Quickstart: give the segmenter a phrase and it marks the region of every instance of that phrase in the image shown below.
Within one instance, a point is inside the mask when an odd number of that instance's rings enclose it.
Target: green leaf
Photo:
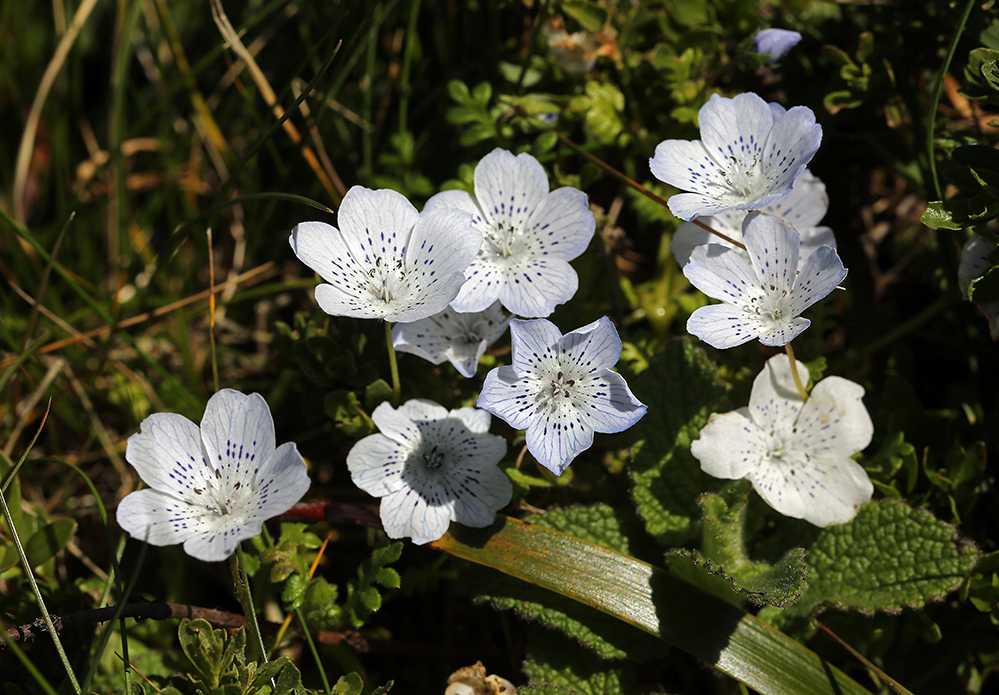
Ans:
[[[495,524],[482,530],[455,526],[431,547],[494,569],[592,607],[673,644],[764,695],[870,695],[862,687],[801,644],[740,609],[703,592],[660,569],[639,560],[571,536],[499,515]]]
[[[391,400],[393,393],[392,388],[384,379],[379,379],[366,386],[364,396],[366,409],[371,413],[379,405],[383,402]]]
[[[968,298],[977,305],[988,305],[999,301],[999,265],[994,265],[985,271],[983,275],[972,280],[968,289]]]
[[[924,224],[933,229],[959,230],[988,220],[999,215],[999,200],[988,194],[981,194],[968,198],[964,198],[945,201],[931,201],[919,220]]]
[[[651,358],[648,367],[633,384],[634,393],[656,416],[643,418],[635,427],[637,436],[643,440],[634,457],[630,470],[632,481],[632,497],[649,533],[664,545],[678,545],[695,537],[700,513],[696,500],[701,493],[718,489],[722,482],[701,472],[699,463],[690,452],[690,443],[698,437],[710,414],[727,410],[725,400],[725,386],[703,352],[685,340],[667,342],[665,349]]]
[[[77,528],[77,522],[68,518],[61,518],[53,521],[42,527],[32,535],[24,547],[29,566],[36,567],[45,563],[65,547],[74,535]]]
[[[561,7],[562,11],[577,21],[586,31],[595,32],[602,28],[609,20],[609,11],[605,8],[587,0],[563,0]]]
[[[361,695],[364,685],[362,678],[356,673],[352,672],[341,677],[332,689],[333,695]]]
[[[787,610],[794,615],[808,615],[820,607],[833,606],[861,611],[868,614],[880,611],[896,613],[907,607],[920,608],[929,602],[939,600],[962,584],[978,560],[979,551],[974,543],[958,536],[954,526],[938,520],[928,512],[914,509],[898,499],[885,499],[865,504],[852,522],[824,529],[807,551],[809,574],[807,584],[798,603]]]
[[[593,659],[592,655],[563,635],[549,631],[535,630],[532,634],[525,653],[526,658],[523,669],[531,684],[566,688],[571,692],[586,695],[626,695],[638,691],[633,665],[625,663],[612,666],[601,661]]]
[[[178,635],[182,650],[207,685],[213,688],[219,686],[224,648],[224,632],[220,630],[215,631],[207,620],[201,619],[190,620],[185,618],[181,620],[178,630]]]
[[[624,107],[624,96],[615,86],[590,80],[586,85],[585,94],[573,98],[570,103],[570,110],[583,116],[585,132],[589,141],[595,141],[603,145],[622,144],[624,140],[619,143],[619,137],[628,133],[622,118]]]
[[[391,579],[382,571],[386,566],[398,560],[401,555],[403,544],[399,542],[387,542],[373,549],[372,556],[363,562],[358,569],[358,577],[347,584],[347,598],[342,608],[344,617],[356,628],[360,628],[371,614],[380,609],[383,601],[380,593],[374,585],[382,579]]]
[[[374,429],[374,425],[369,416],[361,409],[357,396],[352,391],[342,390],[336,390],[325,395],[324,406],[326,412],[336,423],[337,429],[348,436],[359,438],[371,433]]]

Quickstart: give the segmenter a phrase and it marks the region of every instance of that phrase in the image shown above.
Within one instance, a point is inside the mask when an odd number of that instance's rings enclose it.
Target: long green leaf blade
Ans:
[[[764,695],[871,695],[864,688],[801,644],[739,608],[707,594],[664,571],[645,562],[558,531],[500,516],[494,525],[481,530],[452,525],[451,532],[431,545],[439,550],[500,571],[574,599],[616,617],[666,641],[700,659]]]

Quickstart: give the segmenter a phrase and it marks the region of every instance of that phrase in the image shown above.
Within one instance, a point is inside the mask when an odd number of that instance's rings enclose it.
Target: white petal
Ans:
[[[691,255],[690,260],[683,268],[683,273],[694,286],[710,297],[735,305],[743,305],[759,292],[760,280],[750,263],[733,249],[714,243],[696,247]]]
[[[712,159],[701,141],[675,140],[665,140],[657,145],[654,155],[649,162],[652,174],[658,179],[683,191],[710,197],[718,190],[725,186],[725,174],[720,172],[719,163]],[[681,216],[674,209],[670,198],[670,208],[677,216],[688,221],[694,217]]]
[[[799,32],[775,28],[767,28],[759,32],[756,36],[751,50],[755,53],[769,55],[769,62],[776,62],[785,56],[803,37]]]
[[[394,408],[387,402],[383,402],[376,407],[372,414],[372,419],[382,434],[394,441],[404,445],[409,448],[415,448],[421,440],[420,430],[411,418],[404,415],[401,411]]]
[[[125,455],[126,459],[136,470],[143,481],[152,488],[191,502],[195,501],[194,488],[207,488],[209,480],[214,479],[214,467],[207,462],[199,428],[194,423],[180,415],[172,413],[158,413],[145,418],[140,425],[141,431],[129,437]]]
[[[795,424],[799,440],[803,448],[815,456],[824,458],[828,455],[851,456],[869,445],[873,435],[873,423],[862,400],[865,391],[860,385],[840,377],[830,376],[819,382],[802,408]]]
[[[228,493],[237,482],[243,485],[251,484],[262,465],[275,449],[275,439],[273,419],[266,401],[258,394],[245,395],[232,389],[222,389],[209,399],[201,424],[201,434],[209,460],[216,470],[221,490]]]
[[[965,294],[970,281],[979,277],[992,265],[990,254],[996,250],[996,245],[987,241],[979,235],[973,234],[964,244],[961,250],[958,272],[958,279]]]
[[[526,442],[528,449],[538,462],[557,475],[561,475],[575,457],[590,447],[593,442],[593,429],[585,423],[576,409],[570,406],[555,408],[545,408],[526,431]]]
[[[763,432],[750,418],[746,407],[735,411],[723,414],[712,414],[707,423],[700,432],[699,438],[691,443],[691,453],[699,460],[702,471],[714,477],[728,479],[739,479],[747,476],[764,458],[767,440]]]
[[[566,260],[549,256],[544,258],[530,257],[523,258],[512,264],[505,270],[499,295],[499,299],[505,308],[514,314],[526,317],[545,317],[551,314],[557,305],[565,303],[574,296],[578,288],[578,277],[576,272]]]
[[[534,157],[526,153],[515,156],[508,151],[497,148],[483,158],[476,167],[474,176],[476,199],[490,224],[503,228],[523,229],[532,212],[549,193],[549,184],[544,169]]]
[[[623,348],[621,340],[612,322],[606,316],[601,319],[568,333],[558,341],[560,357],[560,363],[566,371],[577,371],[571,368],[576,367],[579,373],[597,374],[616,365],[620,358]]]
[[[764,432],[790,433],[802,407],[803,403],[791,373],[789,357],[785,354],[779,354],[770,358],[753,382],[748,411],[754,423]],[[798,375],[804,386],[808,382],[809,374],[806,366],[801,361],[796,361]]]
[[[826,214],[829,206],[829,200],[824,183],[808,170],[804,169],[794,182],[790,193],[776,202],[761,209],[761,211],[783,219],[796,229],[802,236],[802,242],[804,243],[805,230],[812,228],[819,224]]]
[[[800,518],[822,527],[834,524],[846,523],[856,515],[860,505],[869,500],[873,492],[873,486],[862,467],[848,457],[835,457],[820,459],[813,457],[810,461],[802,458],[791,460],[785,459],[781,465],[762,466],[750,473],[749,478],[757,491],[766,502],[780,513],[793,518]]]
[[[747,216],[743,231],[744,240],[753,268],[761,280],[766,291],[771,292],[790,294],[797,275],[800,238],[796,230],[783,220],[770,215],[755,213]]]
[[[387,189],[373,190],[354,185],[345,195],[337,214],[340,229],[353,255],[369,267],[374,264],[376,258],[380,256],[384,262],[402,257],[409,241],[411,232],[419,217],[415,207],[399,192]]]
[[[296,256],[304,263],[330,284],[316,287],[316,299],[322,309],[330,315],[364,318],[377,318],[383,314],[372,306],[368,273],[370,263],[361,262],[365,255],[356,256],[341,232],[334,227],[321,222],[303,222],[293,229],[289,241]]]
[[[715,162],[727,162],[732,155],[745,159],[763,159],[763,139],[773,126],[774,118],[767,103],[755,93],[747,92],[730,99],[714,94],[699,111],[698,116],[702,142]]]
[[[815,121],[814,113],[808,107],[796,106],[787,111],[783,116],[775,119],[764,148],[761,169],[768,183],[768,188],[774,192],[767,198],[762,199],[766,205],[772,204],[789,193],[796,178],[807,165],[817,151],[822,139],[822,129]]]
[[[801,246],[799,252],[799,267],[804,264],[805,259],[816,251],[822,246],[828,246],[834,249],[837,249],[837,242],[833,231],[830,227],[821,226],[812,228],[799,229],[801,240]]]
[[[527,321],[515,319],[510,322],[512,355],[512,367],[518,376],[528,376],[540,373],[545,374],[552,371],[559,353],[558,344],[563,335],[554,324],[545,319],[540,319]]]
[[[480,252],[464,272],[465,281],[455,298],[451,303],[452,308],[463,313],[469,313],[483,311],[498,300],[503,289],[504,276],[508,266],[507,259],[501,259],[493,255],[487,255]]]
[[[620,432],[631,427],[645,414],[647,408],[633,395],[623,377],[616,372],[606,371],[600,375],[582,380],[578,380],[571,390],[572,396],[571,400],[588,427],[599,433],[613,433]]]
[[[365,437],[354,444],[347,456],[347,466],[354,484],[362,490],[375,497],[383,497],[403,488],[402,474],[403,466],[413,447],[392,440],[383,434],[376,433]]]
[[[687,331],[717,349],[726,349],[743,344],[758,337],[758,325],[748,319],[743,311],[731,305],[721,304],[698,308],[689,318],[686,325]],[[690,268],[691,263],[684,268]]]
[[[131,492],[121,501],[117,509],[116,518],[119,526],[134,538],[156,546],[162,546],[180,543],[192,535],[202,530],[203,524],[201,520],[206,510],[201,506],[185,502],[165,493],[149,489]]]
[[[300,501],[309,488],[311,483],[305,462],[294,443],[288,442],[280,446],[268,457],[260,468],[253,485],[255,496],[246,511],[257,516],[262,521],[283,513]]]
[[[803,332],[810,324],[810,320],[798,317],[767,328],[762,326],[763,330],[759,336],[760,342],[764,345],[772,347],[783,347]]]
[[[382,498],[379,511],[385,533],[391,538],[396,539],[410,537],[414,544],[420,545],[440,539],[447,531],[453,512],[451,502],[439,493],[425,497],[412,488],[407,487]]]
[[[495,520],[497,510],[507,505],[512,498],[513,488],[510,480],[504,472],[493,463],[480,465],[463,470],[455,471],[452,475],[452,485],[459,487],[460,493],[454,498],[453,509],[453,520],[466,526],[478,528],[487,526]],[[504,452],[506,448],[504,441],[503,446]]]
[[[531,255],[538,255],[571,260],[582,254],[590,243],[595,230],[595,217],[589,209],[587,195],[581,191],[571,187],[563,187],[551,192],[544,197],[530,215],[522,234],[518,234],[518,243],[523,241]]]
[[[847,272],[835,249],[828,247],[820,247],[806,259],[802,265],[796,280],[792,295],[793,314],[797,315],[832,292],[847,277]]]
[[[398,412],[405,417],[416,423],[440,420],[449,416],[449,411],[435,402],[427,399],[411,399],[400,406]]]
[[[443,363],[447,359],[444,352],[450,345],[450,336],[446,336],[444,328],[431,317],[409,323],[397,324],[392,327],[392,335],[393,347],[398,351],[416,355],[436,365]],[[446,314],[448,309],[441,313]]]
[[[756,208],[758,203],[754,198],[745,202],[735,198],[728,194],[715,193],[711,196],[694,193],[681,193],[670,197],[667,202],[670,210],[677,218],[688,221],[699,217],[716,216],[731,210],[743,210]],[[721,178],[721,185],[728,185]]]
[[[450,415],[457,418],[462,421],[471,432],[479,434],[483,434],[488,433],[491,422],[491,417],[489,413],[479,408],[465,407],[451,411]]]
[[[515,429],[520,430],[527,429],[535,419],[537,390],[531,386],[528,379],[518,377],[512,367],[506,366],[491,370],[487,375],[477,400],[478,407],[502,419]]]
[[[477,225],[482,223],[484,219],[481,209],[474,197],[466,191],[457,190],[441,191],[433,196],[426,202],[423,209],[424,213],[444,208],[452,208],[466,211],[473,216],[473,224]]]
[[[184,550],[189,555],[206,562],[216,562],[228,559],[235,551],[237,546],[241,541],[250,539],[260,534],[262,527],[262,519],[254,519],[245,524],[237,525],[232,522],[222,522],[219,528],[215,528],[192,536],[184,542]]]

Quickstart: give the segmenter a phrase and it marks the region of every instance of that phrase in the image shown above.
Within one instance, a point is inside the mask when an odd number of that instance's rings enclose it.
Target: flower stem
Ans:
[[[557,137],[564,143],[642,194],[657,203],[668,209],[668,202],[647,188],[581,147],[561,133],[556,132]],[[715,230],[696,218],[693,223],[733,245],[745,250],[745,245]]]
[[[218,371],[216,345],[214,332],[215,328],[216,307],[215,296],[214,273],[214,264],[212,234],[211,228],[207,228],[207,238],[209,269],[209,333],[210,351],[214,390],[217,393],[219,389],[219,376]]]
[[[809,395],[802,382],[797,370],[797,363],[791,343],[789,342],[785,345],[785,349],[790,361],[791,373],[798,391],[803,401],[807,401]]]
[[[386,339],[389,359],[392,382],[392,407],[398,407],[401,395],[401,386],[396,355],[392,338],[392,323],[385,321],[385,327]]]
[[[245,566],[245,562],[242,547],[237,545],[236,553],[230,557],[230,566],[238,597],[250,630],[253,648],[259,651],[262,664],[268,663],[267,652],[264,646],[251,595],[248,577]]]

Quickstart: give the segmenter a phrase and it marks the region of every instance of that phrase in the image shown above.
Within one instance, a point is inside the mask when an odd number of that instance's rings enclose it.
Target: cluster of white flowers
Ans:
[[[463,377],[474,377],[485,350],[511,328],[512,363],[487,373],[475,408],[449,410],[429,400],[413,399],[396,408],[384,402],[372,414],[379,431],[356,442],[346,462],[355,485],[381,499],[380,514],[387,535],[425,543],[441,538],[452,521],[475,527],[488,526],[512,497],[512,484],[498,465],[507,452],[506,440],[489,432],[490,412],[526,434],[527,448],[539,463],[558,475],[593,442],[594,433],[617,433],[635,424],[647,411],[613,367],[621,357],[623,343],[607,317],[565,334],[544,318],[576,293],[579,279],[569,262],[582,254],[594,235],[595,222],[584,193],[569,186],[550,191],[547,174],[535,158],[498,149],[481,159],[474,173],[474,193],[447,190],[432,197],[421,213],[399,192],[353,187],[338,211],[338,228],[318,221],[298,224],[289,237],[294,253],[323,279],[314,292],[317,303],[329,315],[393,321],[393,347],[439,365],[449,360]],[[757,338],[766,346],[783,347],[810,325],[801,312],[830,293],[846,276],[831,230],[818,226],[829,207],[823,184],[805,169],[821,141],[821,129],[807,107],[786,110],[751,93],[728,99],[714,95],[699,112],[703,140],[660,142],[650,163],[653,175],[685,192],[671,197],[668,207],[685,222],[676,233],[671,247],[692,285],[723,303],[698,308],[688,319],[687,330],[716,348],[730,348]],[[132,535],[155,545],[183,542],[188,553],[203,560],[225,559],[241,541],[259,533],[263,521],[293,506],[310,486],[305,464],[292,443],[275,448],[274,423],[262,397],[224,389],[210,399],[200,428],[177,414],[153,414],[129,440],[126,456],[150,488],[128,495],[118,508],[118,523]],[[747,478],[777,511],[821,525],[846,522],[872,494],[871,482],[850,456],[869,444],[873,432],[859,385],[834,376],[824,379],[808,397],[790,367],[807,376],[806,366],[777,355],[756,379],[748,408],[712,417],[691,449],[707,473],[723,478]],[[758,50],[777,58],[797,40],[791,35],[760,35]],[[707,227],[722,233],[730,241],[716,242]]]

